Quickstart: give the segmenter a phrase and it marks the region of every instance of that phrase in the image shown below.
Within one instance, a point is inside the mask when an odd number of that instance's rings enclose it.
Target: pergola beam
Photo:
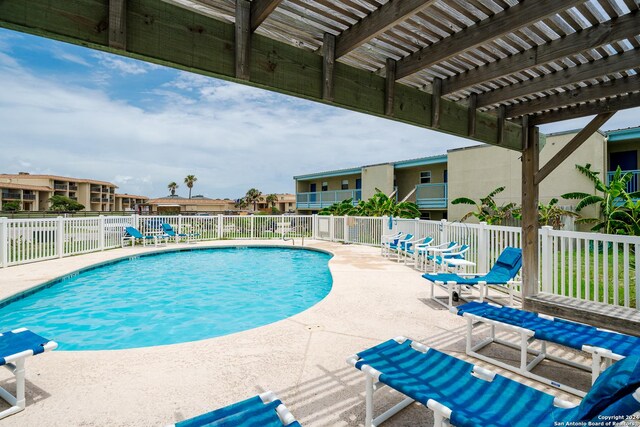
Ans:
[[[487,106],[541,92],[559,87],[600,77],[617,72],[633,69],[640,66],[640,49],[635,49],[620,54],[611,56],[600,60],[579,65],[508,86],[478,95],[478,108]]]
[[[539,170],[535,173],[534,180],[535,185],[538,185],[576,150],[604,124],[616,113],[614,112],[606,112],[598,115],[577,134],[553,157]]]
[[[398,61],[397,78],[401,79],[437,63],[446,60],[467,50],[478,46],[530,24],[541,20],[565,9],[584,3],[587,0],[538,0],[536,1],[524,1],[461,31],[434,44],[426,47]]]
[[[323,49],[323,99],[329,101],[334,101],[334,77],[335,55],[335,36],[326,32],[324,35]]]
[[[343,32],[337,37],[336,44],[336,58],[343,56],[365,43],[376,37],[404,20],[409,16],[433,4],[436,0],[391,0]]]
[[[251,3],[250,13],[251,17],[250,20],[250,24],[251,32],[254,32],[275,9],[281,2],[283,0],[253,0]]]
[[[249,80],[250,76],[251,35],[249,27],[250,19],[250,2],[247,0],[236,0],[235,29],[235,77],[239,79]]]
[[[396,83],[393,100],[394,116],[385,116],[385,78],[379,74],[336,61],[334,65],[334,101],[323,100],[323,58],[315,52],[297,47],[253,32],[247,51],[251,60],[246,62],[251,80],[236,77],[235,64],[236,27],[230,23],[168,3],[155,0],[127,1],[127,51],[110,48],[108,41],[108,10],[106,0],[89,0],[58,2],[47,0],[0,1],[0,27],[32,34],[207,76],[249,85],[305,99],[426,128],[431,128],[432,95],[423,90]],[[467,121],[468,109],[465,105],[442,98],[440,102],[440,131],[463,137],[468,137]],[[489,144],[497,144],[497,118],[489,113],[477,112],[475,140]],[[519,123],[506,123],[504,148],[521,151],[521,127]]]
[[[553,41],[513,55],[449,78],[443,82],[443,94],[453,93],[471,86],[494,80],[500,77],[515,73],[578,53],[637,35],[638,31],[638,10],[629,14],[594,26]]]
[[[531,124],[539,125],[578,118],[598,114],[623,110],[640,106],[640,93],[635,93],[631,94],[594,102],[587,103],[558,110],[539,114],[531,117],[530,120]]]
[[[115,49],[119,49],[126,50],[126,40],[127,36],[126,29],[126,0],[109,0],[109,46]]]

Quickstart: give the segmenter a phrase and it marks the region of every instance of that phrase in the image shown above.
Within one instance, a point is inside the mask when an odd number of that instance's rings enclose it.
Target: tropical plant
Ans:
[[[171,193],[171,196],[175,196],[176,191],[179,186],[178,185],[176,182],[170,182],[167,186]]]
[[[481,222],[485,222],[491,225],[500,225],[505,220],[509,218],[513,218],[517,212],[516,203],[509,203],[504,205],[498,206],[494,198],[497,195],[505,190],[505,187],[499,187],[477,202],[469,198],[463,197],[455,199],[450,203],[455,204],[463,204],[475,206],[475,210],[469,212],[462,217],[460,221],[464,221],[472,216],[476,217]]]
[[[50,210],[58,212],[72,212],[82,210],[86,207],[85,206],[70,198],[65,196],[59,195],[55,195],[49,198],[51,205]]]
[[[347,199],[323,209],[319,213],[319,215],[339,215],[379,217],[384,216],[391,216],[403,218],[415,218],[420,217],[420,212],[416,204],[411,202],[403,202],[397,203],[395,199],[390,197],[379,191],[367,201],[362,200],[354,207],[352,199]]]
[[[236,209],[245,209],[248,205],[246,198],[241,198],[236,200],[234,205]]]
[[[272,211],[275,209],[275,206],[278,200],[278,196],[275,194],[270,194],[265,197],[265,202],[270,206]]]
[[[553,197],[547,205],[540,203],[538,207],[538,217],[540,226],[551,226],[558,231],[562,226],[562,217],[572,217],[577,218],[580,216],[578,213],[560,208],[557,204],[559,200]]]
[[[7,201],[2,204],[2,210],[8,212],[16,212],[21,210],[21,204],[19,201],[15,200],[16,201]]]
[[[255,188],[250,188],[247,192],[245,196],[246,202],[253,205],[253,210],[256,211],[257,209],[257,204],[262,194],[259,190]]]
[[[191,199],[191,194],[194,183],[198,180],[197,179],[195,175],[187,175],[184,179],[184,183],[185,183],[189,190],[189,194],[188,198]]]
[[[576,213],[591,205],[598,205],[600,209],[600,217],[580,218],[576,223],[589,223],[594,224],[590,231],[602,231],[607,234],[627,234],[634,229],[633,220],[638,211],[634,212],[635,206],[634,199],[640,198],[640,192],[627,193],[628,184],[634,176],[630,173],[623,173],[620,167],[617,168],[608,185],[599,178],[600,173],[591,169],[591,163],[584,166],[576,165],[577,169],[593,183],[596,191],[603,195],[578,192],[563,194],[562,198],[580,200],[576,206]]]

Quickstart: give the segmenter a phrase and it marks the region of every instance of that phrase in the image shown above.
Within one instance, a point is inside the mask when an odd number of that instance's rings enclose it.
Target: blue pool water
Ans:
[[[0,330],[24,327],[58,342],[61,350],[96,350],[134,348],[191,341],[225,335],[265,325],[301,312],[323,299],[331,290],[332,280],[328,267],[330,255],[316,251],[275,248],[251,248],[243,247],[179,251],[124,260],[88,270],[0,308]]]

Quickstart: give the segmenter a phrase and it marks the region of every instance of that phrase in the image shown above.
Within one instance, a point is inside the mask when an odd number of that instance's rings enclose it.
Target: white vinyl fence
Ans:
[[[454,222],[387,218],[297,215],[213,216],[141,216],[133,215],[77,218],[21,219],[0,218],[0,267],[3,267],[103,250],[120,246],[125,227],[132,225],[145,234],[160,233],[162,223],[169,223],[177,231],[183,233],[197,233],[200,240],[243,239],[293,239],[298,245],[302,239],[308,238],[353,244],[379,246],[382,235],[403,232],[419,237],[433,237],[433,245],[453,241],[471,246],[466,258],[476,264],[474,272],[487,272],[506,246],[521,247],[521,229],[517,227],[495,226]],[[554,230],[544,226],[540,231],[540,275],[541,291],[555,294],[627,307],[640,307],[640,295],[637,291],[640,273],[636,267],[636,255],[640,246],[640,238],[636,237]]]

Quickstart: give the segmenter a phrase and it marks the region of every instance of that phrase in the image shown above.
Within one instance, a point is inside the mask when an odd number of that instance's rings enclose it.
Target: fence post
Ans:
[[[349,241],[349,235],[348,216],[346,215],[344,215],[343,222],[343,235],[344,243],[348,243]]]
[[[132,223],[131,225],[135,228],[140,228],[139,219],[139,215],[137,214],[132,214]]]
[[[552,238],[549,232],[554,228],[550,226],[543,226],[540,230],[540,235],[542,252],[541,255],[542,291],[546,293],[553,293],[553,275],[551,259],[552,261]]]
[[[317,240],[318,232],[318,216],[317,214],[313,214],[312,217],[312,238],[315,240]]]
[[[251,215],[250,218],[250,239],[252,240],[254,239],[255,231],[254,233],[255,223],[255,215]]]
[[[220,239],[222,239],[223,235],[223,214],[218,214],[217,234],[217,238]]]
[[[329,241],[335,241],[335,225],[334,216],[332,215],[330,215],[329,230]]]
[[[488,272],[489,258],[489,243],[487,223],[483,221],[479,224],[477,245],[478,249],[477,258],[477,272]]]
[[[446,219],[442,219],[440,225],[440,240],[439,244],[441,244],[447,242],[448,229],[447,228],[447,221]]]
[[[183,218],[181,214],[178,214],[178,223],[177,227],[178,229],[178,233],[182,233],[182,224]]]
[[[56,226],[56,251],[58,258],[62,258],[64,255],[64,238],[65,240],[64,231],[64,219],[62,216],[58,216]]]
[[[4,217],[0,217],[0,267],[6,267],[8,263],[8,252],[9,248],[8,241],[8,218]]]
[[[98,224],[98,249],[102,252],[105,248],[105,218],[103,215],[99,215]]]

